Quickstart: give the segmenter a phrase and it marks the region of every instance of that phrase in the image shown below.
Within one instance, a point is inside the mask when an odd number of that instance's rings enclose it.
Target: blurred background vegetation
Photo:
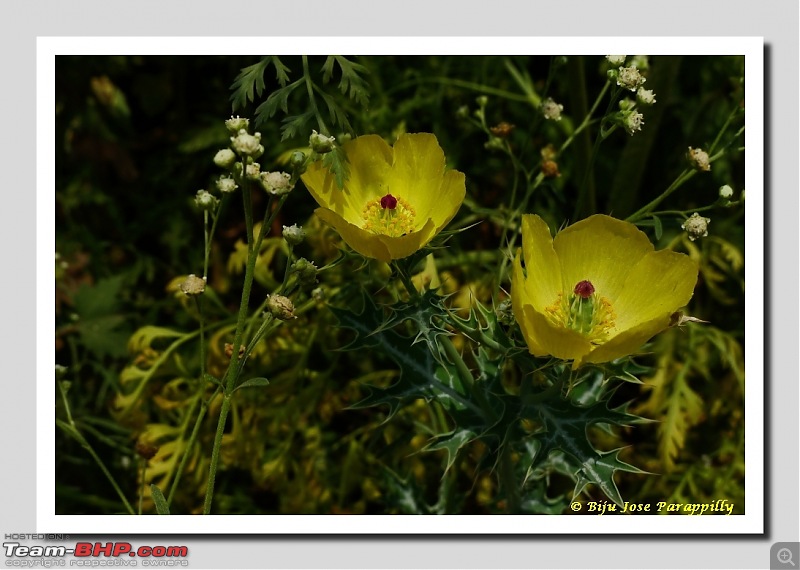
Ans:
[[[198,188],[212,189],[219,172],[211,158],[230,141],[222,121],[231,115],[231,86],[241,69],[259,62],[259,57],[133,56],[92,57],[58,56],[56,72],[56,364],[64,366],[71,417],[131,503],[137,502],[144,460],[133,449],[144,438],[159,450],[146,464],[146,480],[167,487],[182,452],[192,455],[172,512],[196,512],[202,501],[215,419],[213,402],[195,449],[183,449],[198,351],[188,342],[152,378],[140,398],[126,398],[125,378],[163,356],[166,335],[147,326],[185,332],[197,330],[196,315],[175,288],[183,275],[202,272],[203,221],[192,200]],[[422,453],[433,412],[421,400],[385,423],[386,409],[346,409],[366,395],[363,383],[386,384],[397,375],[390,360],[339,351],[348,338],[324,302],[315,302],[306,290],[307,309],[296,322],[267,339],[249,364],[272,384],[237,401],[225,438],[214,512],[236,514],[502,512],[494,479],[487,470],[477,471],[480,444],[442,481],[443,452]],[[510,285],[496,270],[510,190],[520,171],[507,154],[486,147],[492,136],[474,120],[477,96],[486,95],[486,125],[513,124],[507,141],[524,168],[535,169],[547,144],[558,146],[573,132],[605,82],[606,61],[601,57],[372,56],[352,59],[366,68],[367,105],[349,98],[332,83],[327,90],[347,112],[354,134],[378,133],[391,141],[402,132],[435,132],[451,166],[467,174],[467,198],[453,224],[456,228],[481,223],[455,236],[437,256],[437,271],[455,307],[469,307],[470,294],[488,304]],[[634,399],[633,411],[658,422],[594,436],[602,448],[628,445],[622,459],[656,475],[619,474],[616,481],[625,500],[700,502],[725,498],[744,510],[744,222],[743,207],[719,207],[702,214],[712,219],[708,237],[691,243],[680,229],[681,215],[662,215],[660,231],[650,222],[642,227],[659,247],[687,252],[701,263],[701,276],[689,313],[710,323],[706,326],[675,328],[658,337],[640,363],[651,368],[642,385],[625,384],[619,400]],[[591,202],[575,203],[591,157],[595,131],[578,137],[558,161],[559,175],[540,186],[526,209],[557,225],[600,211],[623,219],[663,192],[684,168],[688,146],[708,148],[743,95],[743,57],[650,57],[646,87],[655,91],[658,103],[646,110],[643,129],[632,137],[620,130],[604,142],[593,167]],[[119,497],[80,442],[64,430],[56,430],[56,507],[59,514],[102,514],[125,512]],[[287,201],[263,250],[254,298],[258,302],[280,282],[287,250],[279,237],[281,225],[304,224],[310,237],[297,251],[321,267],[336,259],[340,238],[313,218],[315,204],[300,183]],[[209,333],[209,371],[225,366],[226,319],[237,311],[242,270],[240,245],[245,225],[237,204],[223,213],[212,255],[209,283],[220,298],[210,313],[221,327]],[[692,178],[660,207],[686,213],[716,202],[720,185],[743,191],[744,155],[739,138],[709,172]],[[318,277],[331,298],[355,284],[376,293],[385,285],[386,270],[374,262],[363,271],[354,260]],[[274,170],[290,150],[306,146],[308,133],[281,141],[281,113],[257,129]],[[550,483],[557,500],[548,512],[563,512],[573,485],[568,478],[554,471]],[[563,121],[544,121],[533,102],[548,95],[564,105]],[[262,98],[235,113],[253,117],[255,107],[280,85],[269,68]],[[292,71],[302,70],[299,57],[281,58]],[[57,418],[67,418],[63,400],[58,399]],[[311,58],[311,69],[319,70],[325,58]],[[263,212],[267,197],[261,195],[254,206]],[[153,512],[148,495],[144,512]]]

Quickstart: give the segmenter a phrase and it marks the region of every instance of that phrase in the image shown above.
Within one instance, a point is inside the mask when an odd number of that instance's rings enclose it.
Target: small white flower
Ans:
[[[619,67],[617,77],[617,85],[622,86],[622,87],[631,91],[636,91],[646,80],[636,67]]]
[[[330,152],[333,148],[335,140],[335,137],[330,137],[320,134],[314,129],[309,139],[309,144],[313,151],[322,154]]]
[[[611,65],[618,66],[624,63],[627,56],[625,55],[606,55],[605,57]]]
[[[294,246],[298,245],[303,242],[306,236],[306,232],[295,224],[291,226],[283,226],[282,236],[290,246]]]
[[[262,154],[264,150],[260,143],[261,134],[257,132],[253,135],[248,134],[244,129],[240,129],[236,137],[231,137],[231,141],[233,148],[238,154],[250,156],[256,158]]]
[[[288,173],[282,172],[265,172],[261,174],[261,182],[267,192],[273,195],[279,196],[289,193],[293,188],[293,184],[291,184],[291,177]]]
[[[230,149],[222,149],[217,152],[214,158],[214,163],[218,166],[222,168],[230,168],[236,160],[236,156],[234,152]]]
[[[187,296],[196,296],[201,294],[204,292],[206,283],[204,279],[200,278],[193,274],[189,274],[179,286],[180,290]]]
[[[654,92],[651,90],[647,90],[641,87],[637,91],[637,99],[641,104],[648,105],[653,105],[656,101]]]
[[[234,180],[230,177],[220,177],[216,183],[218,189],[223,193],[230,193],[236,190],[238,186]]]
[[[561,113],[563,110],[563,105],[556,103],[552,98],[548,98],[542,102],[541,107],[542,112],[545,119],[551,119],[557,121],[561,120]]]
[[[643,114],[632,111],[630,111],[625,113],[624,112],[623,125],[625,129],[628,134],[633,135],[635,131],[641,131],[641,127],[644,123],[643,118]]]
[[[246,166],[246,177],[249,179],[259,179],[261,174],[260,169],[260,163],[251,163]]]
[[[711,169],[709,155],[701,149],[694,149],[690,146],[687,155],[694,168],[701,171],[710,171]]]
[[[197,192],[197,194],[195,198],[195,202],[199,209],[205,211],[211,211],[215,209],[217,205],[218,200],[211,194],[205,190],[202,189]]]
[[[247,129],[249,125],[249,119],[245,118],[241,118],[237,115],[236,117],[232,117],[225,121],[226,128],[232,133],[239,133],[240,130]]]
[[[706,237],[708,234],[708,224],[712,221],[708,218],[702,217],[696,212],[681,225],[682,229],[686,231],[691,242],[701,237]]]
[[[729,200],[733,196],[734,192],[732,188],[728,185],[724,185],[719,188],[719,197],[722,199]]]

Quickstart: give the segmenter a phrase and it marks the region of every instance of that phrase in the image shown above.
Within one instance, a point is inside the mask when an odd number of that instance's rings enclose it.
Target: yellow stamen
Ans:
[[[566,299],[563,292],[559,292],[554,302],[549,306],[545,308],[545,313],[551,323],[557,326],[573,330],[582,334],[593,344],[598,345],[604,343],[615,326],[616,316],[611,302],[607,298],[599,296],[595,291],[585,298],[579,294],[570,294]]]
[[[382,197],[371,200],[366,203],[362,213],[364,220],[363,229],[372,233],[386,235],[392,237],[398,237],[415,231],[415,210],[407,201],[399,197],[394,197],[396,203],[393,208],[387,206],[387,201],[382,202]]]

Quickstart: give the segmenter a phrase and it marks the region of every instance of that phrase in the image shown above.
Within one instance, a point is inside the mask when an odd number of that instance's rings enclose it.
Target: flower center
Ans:
[[[364,225],[363,229],[372,233],[386,235],[392,237],[399,237],[415,231],[415,210],[407,201],[402,198],[387,194],[381,198],[368,201],[363,210]]]
[[[598,295],[591,281],[583,280],[576,284],[571,294],[567,298],[563,293],[559,293],[554,303],[545,309],[545,313],[552,323],[580,333],[595,345],[601,344],[607,340],[610,331],[615,328],[615,313],[609,300]]]

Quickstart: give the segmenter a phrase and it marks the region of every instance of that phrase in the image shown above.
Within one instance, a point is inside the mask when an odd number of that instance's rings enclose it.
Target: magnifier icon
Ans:
[[[777,559],[783,564],[790,564],[794,567],[796,566],[792,559],[792,552],[787,548],[781,548],[776,554]]]

